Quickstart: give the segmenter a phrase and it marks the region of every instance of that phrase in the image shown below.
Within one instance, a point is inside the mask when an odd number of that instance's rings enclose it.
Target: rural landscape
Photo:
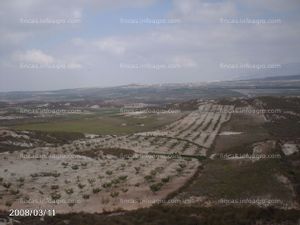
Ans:
[[[300,0],[292,0],[72,0],[0,0],[0,225],[300,225]]]
[[[111,90],[93,90],[97,97],[96,91],[103,92],[127,93],[126,97],[113,101],[108,93],[101,98],[88,101],[84,96],[92,90],[73,90],[71,95],[81,92],[82,99],[71,102],[67,93],[62,101],[56,101],[44,96],[45,100],[35,100],[35,93],[26,93],[21,96],[10,94],[1,95],[0,180],[0,207],[3,212],[13,209],[52,209],[59,216],[65,218],[61,224],[80,224],[89,213],[91,221],[99,217],[97,224],[116,224],[124,220],[131,224],[136,224],[140,215],[147,218],[151,211],[162,210],[166,217],[161,223],[159,218],[155,218],[154,224],[170,224],[167,218],[175,209],[182,224],[192,224],[206,220],[211,224],[222,224],[218,221],[221,217],[227,224],[235,210],[240,210],[242,214],[237,220],[249,221],[246,215],[255,212],[253,220],[272,221],[276,224],[296,224],[299,219],[300,184],[299,167],[300,100],[296,89],[295,96],[264,96],[258,95],[251,97],[243,95],[221,82],[212,85],[205,91],[202,87],[172,86],[164,93],[166,99],[157,100],[156,95],[152,99],[138,100],[133,98],[131,93],[141,92],[140,97],[146,89],[157,89],[157,87],[133,86],[118,87]],[[179,90],[185,95],[196,88],[200,90],[185,100],[171,101],[165,100]],[[39,219],[32,217],[24,217],[20,214],[15,216],[25,224],[44,224]],[[233,93],[232,96],[223,97],[216,94],[208,97],[202,92],[212,92],[221,86],[225,93]],[[57,224],[58,216],[46,215],[42,218],[45,224]],[[249,80],[249,87],[263,81]],[[281,92],[281,86],[272,86],[272,92],[276,88]],[[238,80],[236,84],[241,89],[245,89]],[[210,215],[204,219],[201,214]],[[291,82],[285,76],[286,83]],[[295,87],[294,77],[291,83]],[[44,93],[36,93],[40,97]]]

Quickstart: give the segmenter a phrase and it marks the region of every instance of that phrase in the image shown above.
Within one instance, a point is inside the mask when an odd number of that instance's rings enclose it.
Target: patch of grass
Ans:
[[[163,126],[167,124],[172,122],[177,119],[179,115],[176,114],[172,115],[165,115],[161,114],[157,115],[148,115],[148,114],[144,117],[138,117],[115,115],[110,116],[106,115],[103,115],[95,117],[89,117],[81,118],[73,120],[59,121],[54,121],[39,123],[30,123],[14,126],[12,127],[19,130],[45,131],[50,132],[73,132],[86,133],[103,134],[101,135],[109,134],[113,134],[117,135],[128,134],[139,132],[152,130]],[[122,126],[122,124],[126,124],[126,126]],[[140,126],[140,124],[144,124],[144,126]]]
[[[278,199],[291,200],[291,194],[283,184],[276,179],[275,174],[280,172],[280,160],[276,159],[271,159],[267,160],[260,160],[255,162],[247,161],[234,161],[218,160],[210,161],[204,168],[201,175],[185,190],[192,195],[201,196],[205,195],[214,199],[227,198],[241,199],[244,198],[252,198],[256,196],[270,196],[274,199]]]
[[[255,142],[261,141],[270,138],[268,131],[264,127],[264,122],[263,118],[253,114],[233,114],[231,120],[227,123],[222,126],[221,131],[225,131],[242,132],[241,134],[235,135],[230,135],[218,136],[215,143],[214,151],[217,152],[232,152],[233,148],[235,148],[234,153],[250,153],[244,147]]]

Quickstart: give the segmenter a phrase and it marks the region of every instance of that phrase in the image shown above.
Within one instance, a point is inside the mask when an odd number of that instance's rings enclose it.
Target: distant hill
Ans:
[[[52,91],[22,92],[14,92],[0,93],[0,101],[20,102],[29,101],[41,101],[45,102],[66,101],[91,101],[100,100],[106,102],[142,102],[149,103],[170,102],[187,101],[187,100],[203,98],[204,99],[211,99],[218,98],[222,96],[234,96],[238,97],[243,95],[227,89],[211,88],[201,85],[194,86],[190,84],[167,84],[165,85],[129,85],[116,87],[102,88],[93,88],[75,89]]]
[[[272,69],[264,69],[249,71],[248,70],[249,74],[239,76],[236,80],[244,80],[257,79],[261,79],[271,77],[273,78],[278,77],[285,77],[282,75],[287,74],[292,75],[296,75],[300,74],[300,63],[289,63],[287,64],[279,64],[280,67]],[[244,70],[238,71],[240,70],[236,71],[241,74],[244,74],[245,72]]]
[[[248,80],[269,80],[274,81],[279,80],[283,81],[282,80],[290,81],[288,80],[300,80],[300,75],[289,75],[287,76],[271,76],[262,78],[258,78],[250,79]]]
[[[210,87],[216,87],[216,86],[229,88],[230,87],[235,87],[256,88],[260,88],[258,87],[268,88],[272,87],[273,88],[300,88],[300,75],[291,75],[287,76],[277,76],[273,77],[273,76],[269,77],[257,78],[248,79],[244,79],[225,81],[213,82],[207,85]]]
[[[283,95],[287,94],[300,95],[300,75],[293,75],[291,76],[280,76],[250,79],[240,80],[222,81],[207,83],[182,83],[178,84],[174,83],[160,84],[151,85],[135,84],[126,85],[114,87],[98,88],[87,88],[69,89],[52,91],[20,92],[4,92],[0,93],[0,101],[5,102],[22,102],[26,101],[49,102],[91,101],[98,101],[114,103],[133,102],[160,103],[158,102],[172,102],[185,101],[202,98],[203,99],[213,99],[225,97],[235,97],[250,96],[238,90],[243,89],[260,89],[262,93],[267,94],[271,92],[267,90],[281,90],[279,91],[272,91],[272,93]]]

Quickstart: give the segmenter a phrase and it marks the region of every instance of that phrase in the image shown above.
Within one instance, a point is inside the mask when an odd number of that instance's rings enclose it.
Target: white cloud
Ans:
[[[49,67],[53,66],[53,68],[62,67],[68,69],[82,69],[83,67],[82,63],[80,63],[81,60],[76,57],[75,57],[68,55],[59,55],[56,57],[53,56],[45,53],[41,50],[37,49],[33,49],[31,50],[24,51],[22,52],[20,51],[13,53],[12,58],[15,63],[7,63],[8,66],[12,68],[18,68],[19,66],[20,65],[25,63],[42,66],[49,66]]]
[[[104,38],[106,39],[102,39],[95,42],[94,45],[101,50],[112,54],[118,54],[116,55],[124,54],[126,50],[127,45],[126,42],[113,38]]]
[[[300,8],[300,1],[298,0],[243,0],[243,4],[251,9],[260,11],[264,10],[276,12],[282,12],[287,11],[296,10]],[[231,1],[234,2],[236,1]]]
[[[13,58],[18,61],[21,62],[25,63],[42,64],[49,64],[54,63],[55,59],[51,56],[46,54],[40,50],[36,49],[32,49],[24,52],[18,52],[14,53]]]
[[[180,65],[178,66],[183,67],[190,68],[197,67],[197,63],[192,57],[188,56],[178,56],[174,57],[173,61],[174,63]]]
[[[220,17],[228,16],[232,16],[236,15],[237,11],[235,4],[229,1],[216,2],[212,2],[200,0],[173,0],[174,8],[170,15],[170,16],[176,18],[180,18],[184,22],[191,22],[189,21],[198,22],[217,22]]]
[[[68,68],[71,69],[81,69],[84,67],[79,63],[78,63],[70,62],[72,63],[68,63]]]

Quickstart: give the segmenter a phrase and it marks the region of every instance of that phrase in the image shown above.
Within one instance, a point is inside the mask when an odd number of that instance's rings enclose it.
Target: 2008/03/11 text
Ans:
[[[12,217],[26,217],[33,216],[38,217],[51,216],[55,216],[55,210],[53,209],[10,209],[9,212],[9,216]]]

